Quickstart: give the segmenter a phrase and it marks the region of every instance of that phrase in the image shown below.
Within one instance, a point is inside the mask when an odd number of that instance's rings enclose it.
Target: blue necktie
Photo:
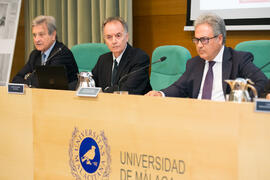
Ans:
[[[116,76],[118,69],[118,64],[116,60],[114,60],[114,65],[112,73],[111,82],[112,87],[114,84],[116,84]]]
[[[47,54],[43,53],[41,55],[41,65],[45,65],[46,61],[45,63],[46,55]]]
[[[213,80],[213,71],[212,67],[214,66],[215,62],[216,61],[209,61],[209,66],[208,71],[205,78],[203,89],[202,95],[202,99],[211,99],[212,94]]]

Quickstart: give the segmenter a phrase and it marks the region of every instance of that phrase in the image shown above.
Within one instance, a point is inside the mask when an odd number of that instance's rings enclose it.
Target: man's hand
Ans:
[[[158,91],[150,91],[146,94],[144,95],[147,96],[157,96],[162,97],[162,94]]]
[[[28,73],[24,76],[24,80],[27,80],[28,78],[32,73]]]

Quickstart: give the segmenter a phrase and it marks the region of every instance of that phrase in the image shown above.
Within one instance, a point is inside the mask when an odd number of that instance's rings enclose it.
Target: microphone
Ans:
[[[31,73],[27,73],[24,77],[24,79],[26,82],[29,88],[32,88],[32,83],[33,85],[32,79],[36,71],[36,69],[34,69]]]
[[[63,46],[61,47],[59,47],[52,55],[48,57],[44,65],[46,65],[46,63],[50,60],[62,50]]]
[[[262,70],[264,68],[270,64],[270,61],[268,62],[261,67],[259,69],[254,72],[249,74],[247,77],[250,78],[258,72]]]
[[[36,69],[34,69],[31,73],[27,73],[24,78],[24,79],[29,81],[28,86],[31,88],[33,85],[33,81],[32,83],[33,79],[34,75],[35,77]],[[60,47],[49,57],[47,59],[44,65],[46,65],[46,63],[50,60],[62,50],[63,46],[61,47]]]
[[[167,57],[164,56],[162,57],[158,60],[154,62],[140,68],[136,70],[124,75],[125,76],[122,76],[118,82],[118,91],[120,91],[120,87],[123,80],[128,77],[138,72],[147,68],[151,65],[161,62],[164,62],[162,61],[166,60]]]

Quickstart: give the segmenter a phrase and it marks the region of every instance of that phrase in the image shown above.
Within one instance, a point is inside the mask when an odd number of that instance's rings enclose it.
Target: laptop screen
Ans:
[[[38,83],[38,88],[53,89],[67,90],[68,88],[68,83],[67,74],[65,66],[36,66],[36,72]]]

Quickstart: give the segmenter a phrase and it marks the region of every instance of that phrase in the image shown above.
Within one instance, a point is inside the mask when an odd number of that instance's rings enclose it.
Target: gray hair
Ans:
[[[49,35],[51,35],[55,30],[56,32],[56,22],[54,17],[50,16],[49,16],[39,15],[41,16],[37,16],[32,22],[32,27],[39,25],[43,23],[46,23],[48,30]]]
[[[120,17],[110,17],[108,18],[103,22],[102,27],[102,32],[104,32],[104,28],[106,24],[110,22],[117,21],[121,23],[126,33],[128,32],[128,26],[126,22]]]
[[[213,30],[214,36],[216,36],[220,34],[222,34],[223,38],[223,42],[221,43],[225,44],[226,42],[226,28],[225,23],[223,19],[217,15],[212,13],[206,13],[208,14],[203,14],[198,17],[194,22],[194,26],[195,28],[199,25],[203,24],[207,24],[211,26]]]

